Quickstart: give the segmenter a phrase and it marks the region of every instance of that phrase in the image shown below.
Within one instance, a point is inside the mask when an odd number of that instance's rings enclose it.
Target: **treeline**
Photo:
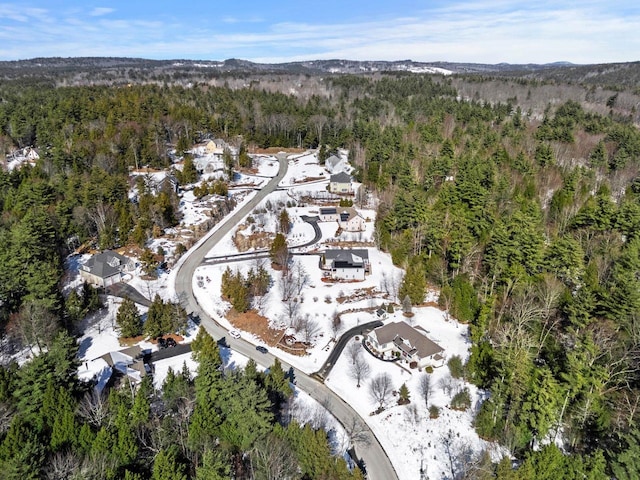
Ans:
[[[125,377],[123,388],[114,388],[100,393],[77,379],[77,343],[65,333],[57,336],[48,352],[39,355],[23,366],[0,367],[0,410],[1,414],[0,465],[3,480],[41,479],[103,479],[154,480],[287,478],[296,479],[352,479],[363,478],[359,470],[350,471],[343,459],[334,456],[326,432],[299,425],[282,414],[293,393],[287,376],[277,360],[266,375],[251,360],[244,370],[223,371],[217,343],[202,329],[193,343],[193,354],[199,364],[195,380],[186,368],[179,372],[170,371],[161,389],[156,392],[148,375],[137,388],[129,388]]]
[[[382,200],[377,221],[379,245],[390,251],[395,263],[408,269],[401,291],[415,302],[421,273],[442,291],[441,304],[471,326],[473,349],[466,371],[467,379],[492,392],[475,419],[479,435],[507,446],[518,459],[536,455],[530,448],[555,440],[583,459],[607,459],[606,472],[630,470],[629,479],[638,475],[637,465],[629,460],[629,449],[637,452],[640,339],[638,333],[640,306],[640,253],[637,233],[640,220],[640,199],[637,186],[640,167],[640,134],[636,127],[584,111],[579,103],[569,102],[549,110],[540,122],[528,117],[514,104],[494,104],[417,95],[402,97],[384,90],[385,82],[359,88],[377,92],[376,100],[394,107],[396,117],[406,121],[390,125],[374,119],[354,123],[354,161],[359,162],[361,179],[377,191]]]

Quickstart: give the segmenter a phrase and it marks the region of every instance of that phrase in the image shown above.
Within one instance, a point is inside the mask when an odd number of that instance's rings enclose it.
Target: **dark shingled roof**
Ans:
[[[107,250],[91,257],[85,263],[82,268],[86,271],[101,278],[108,278],[122,271],[124,265],[125,265],[131,260],[113,251]]]
[[[343,172],[342,172],[333,175],[332,174],[330,178],[330,182],[335,183],[351,183],[351,176]]]
[[[377,339],[380,345],[392,342],[400,349],[412,355],[416,352],[422,358],[428,357],[443,351],[444,349],[431,340],[416,329],[404,322],[393,322],[374,330]],[[408,341],[409,345],[403,342]]]
[[[368,251],[367,249],[344,249],[342,250],[328,250],[324,252],[325,261],[325,265],[333,263],[333,268],[361,268],[369,260]]]

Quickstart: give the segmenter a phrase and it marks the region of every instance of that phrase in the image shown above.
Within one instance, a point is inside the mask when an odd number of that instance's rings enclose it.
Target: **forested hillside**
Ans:
[[[234,89],[195,83],[189,87],[148,85],[59,87],[37,80],[0,83],[0,150],[5,154],[30,144],[40,151],[38,166],[0,174],[0,305],[5,348],[19,341],[50,346],[50,351],[16,373],[4,368],[1,401],[3,411],[0,463],[13,477],[37,478],[40,466],[71,450],[80,462],[101,456],[114,474],[168,479],[155,471],[160,460],[197,479],[198,467],[217,468],[226,479],[219,450],[206,443],[222,430],[208,431],[194,444],[194,425],[210,425],[197,415],[209,415],[216,426],[235,419],[235,406],[220,403],[220,411],[203,411],[199,404],[223,378],[182,382],[181,387],[196,389],[189,435],[177,441],[155,440],[139,451],[129,445],[135,428],[148,428],[147,421],[178,422],[185,413],[163,416],[136,403],[148,398],[141,392],[134,399],[114,397],[100,422],[83,421],[75,408],[83,395],[69,368],[62,371],[54,359],[65,330],[70,332],[82,309],[61,294],[62,260],[72,247],[90,240],[102,248],[134,242],[142,246],[155,230],[176,224],[175,197],[142,193],[136,204],[127,199],[129,166],[169,166],[168,144],[174,144],[180,153],[205,136],[220,136],[238,145],[348,148],[359,179],[380,198],[376,240],[406,272],[407,295],[420,299],[426,281],[441,290],[440,301],[455,317],[471,325],[473,352],[465,371],[469,379],[490,392],[475,422],[479,435],[506,445],[521,465],[516,473],[507,459],[486,474],[504,478],[545,478],[545,471],[575,479],[579,471],[596,479],[614,473],[619,478],[637,478],[640,435],[638,428],[640,325],[640,137],[632,109],[615,111],[620,97],[589,95],[589,88],[571,86],[575,96],[545,105],[537,82],[499,80],[506,90],[530,91],[501,100],[495,80],[381,74],[374,77],[340,76],[307,79],[319,89],[317,95],[271,92],[258,81]],[[289,441],[299,431],[274,425],[271,409],[265,398],[261,431],[223,429],[230,437],[225,456],[260,448],[260,432]],[[256,388],[257,374],[244,372],[233,388]],[[47,395],[66,408],[45,416]],[[564,446],[566,457],[553,447],[536,448],[553,440]],[[63,375],[64,383],[44,381],[46,375]],[[298,79],[297,92],[303,91],[305,79]],[[322,478],[302,468],[306,478]],[[71,359],[71,347],[58,354]],[[138,407],[146,414],[132,418]]]

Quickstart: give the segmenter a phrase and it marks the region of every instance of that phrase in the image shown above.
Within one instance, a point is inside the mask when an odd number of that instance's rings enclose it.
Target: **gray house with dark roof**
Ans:
[[[347,163],[344,159],[339,157],[334,154],[325,160],[325,167],[330,173],[335,174],[346,171],[348,167]]]
[[[440,354],[445,350],[428,338],[423,330],[412,327],[402,320],[398,322],[393,322],[375,329],[368,333],[367,340],[373,350],[383,354],[390,352],[393,354],[398,355],[410,362],[416,362],[418,368],[422,368],[428,365],[435,366],[441,366],[444,362],[444,357]]]
[[[107,250],[93,256],[84,263],[80,268],[80,274],[81,278],[94,285],[101,287],[106,287],[122,281],[123,273],[135,270],[135,262],[129,258],[110,250]]]
[[[366,273],[370,273],[370,263],[367,249],[344,249],[342,250],[327,250],[322,254],[320,262],[320,268],[325,271],[326,276],[336,280],[354,280],[361,281],[365,280]]]
[[[329,190],[331,193],[342,194],[353,194],[352,177],[346,173],[342,172],[330,176]]]

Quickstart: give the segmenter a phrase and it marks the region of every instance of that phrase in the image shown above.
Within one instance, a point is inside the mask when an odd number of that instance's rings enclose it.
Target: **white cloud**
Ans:
[[[90,16],[94,16],[95,17],[107,15],[115,11],[115,9],[106,7],[95,7],[89,14]]]

